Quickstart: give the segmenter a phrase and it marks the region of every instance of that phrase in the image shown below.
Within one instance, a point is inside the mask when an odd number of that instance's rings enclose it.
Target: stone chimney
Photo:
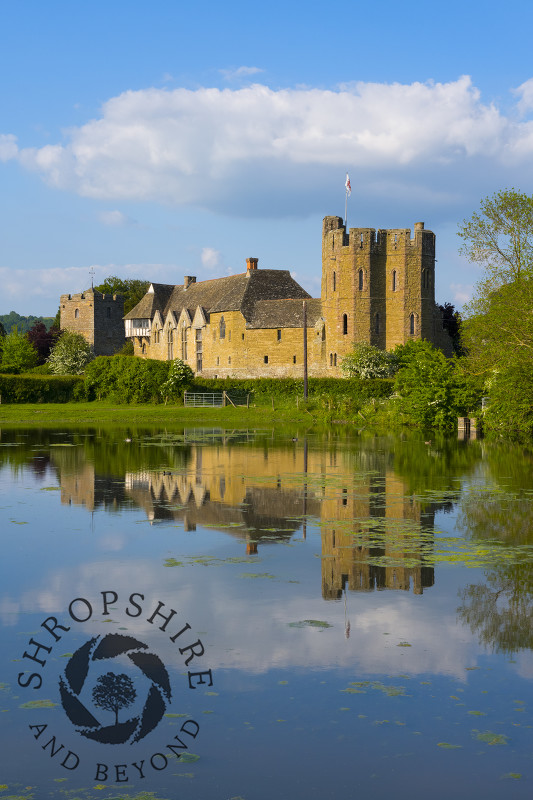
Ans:
[[[257,270],[258,268],[258,258],[247,258],[246,261],[247,266],[247,270],[248,274],[251,270]]]
[[[186,290],[190,284],[196,283],[196,277],[194,276],[184,276],[184,290]]]

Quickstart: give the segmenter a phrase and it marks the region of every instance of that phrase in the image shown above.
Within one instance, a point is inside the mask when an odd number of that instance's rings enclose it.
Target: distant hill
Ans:
[[[0,322],[3,326],[6,334],[10,333],[13,328],[16,327],[19,333],[26,333],[38,322],[43,322],[48,330],[54,321],[54,317],[31,316],[23,316],[13,311],[8,314],[0,315]]]

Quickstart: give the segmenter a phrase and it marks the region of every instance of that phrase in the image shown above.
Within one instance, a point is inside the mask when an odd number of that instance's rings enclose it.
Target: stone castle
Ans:
[[[92,347],[96,355],[112,355],[122,348],[125,342],[124,325],[123,317],[124,313],[124,300],[122,295],[113,295],[105,294],[93,289],[77,294],[65,294],[60,296],[60,328],[81,334]]]
[[[187,275],[181,285],[151,284],[145,297],[124,317],[125,336],[133,341],[136,356],[166,360],[180,358],[203,377],[302,377],[304,368],[303,337],[306,329],[308,370],[310,376],[338,376],[343,357],[352,350],[354,343],[366,342],[388,350],[413,339],[427,339],[451,356],[451,339],[443,329],[441,313],[435,302],[435,234],[416,222],[412,239],[410,229],[376,230],[368,228],[345,228],[341,217],[329,216],[323,220],[321,298],[312,298],[285,270],[259,269],[257,258],[248,258],[245,273],[199,282]],[[107,354],[118,337],[119,298],[109,298],[94,292],[61,297],[61,326],[80,331],[94,346],[96,354]]]

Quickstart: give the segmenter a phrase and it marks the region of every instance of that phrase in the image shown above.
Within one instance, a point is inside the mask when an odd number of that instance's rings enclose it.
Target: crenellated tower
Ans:
[[[120,294],[104,294],[94,289],[90,289],[78,294],[66,294],[60,296],[60,328],[81,334],[92,347],[95,355],[112,355],[120,350],[125,342],[124,324],[123,320],[124,312],[124,297]]]
[[[369,228],[351,228],[347,233],[341,217],[329,216],[323,220],[322,251],[322,311],[325,322],[326,337],[327,369],[337,373],[340,361],[352,348],[354,343],[366,342],[388,350],[411,339],[427,339],[441,346],[436,339],[435,298],[435,234],[424,229],[424,222],[415,223],[413,239],[410,229],[377,230]]]

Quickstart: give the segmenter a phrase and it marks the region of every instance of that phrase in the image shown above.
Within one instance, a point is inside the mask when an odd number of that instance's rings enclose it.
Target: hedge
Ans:
[[[35,375],[31,374],[16,375],[0,374],[0,395],[2,403],[61,403],[86,400],[83,376],[76,376]]]
[[[161,388],[167,379],[172,362],[149,359],[142,359],[132,356],[114,355],[116,356],[99,356],[88,364],[85,371],[85,382],[87,393],[89,399],[106,399],[118,403],[156,403],[162,401]]]
[[[196,377],[189,391],[193,392],[220,391],[234,391],[245,394],[250,392],[256,399],[267,397],[292,397],[298,395],[303,395],[303,379],[281,378],[237,379],[228,378],[222,379],[204,379]],[[337,396],[351,394],[361,399],[382,398],[390,396],[393,390],[394,379],[327,378],[309,378],[308,389],[310,396],[325,395]]]

